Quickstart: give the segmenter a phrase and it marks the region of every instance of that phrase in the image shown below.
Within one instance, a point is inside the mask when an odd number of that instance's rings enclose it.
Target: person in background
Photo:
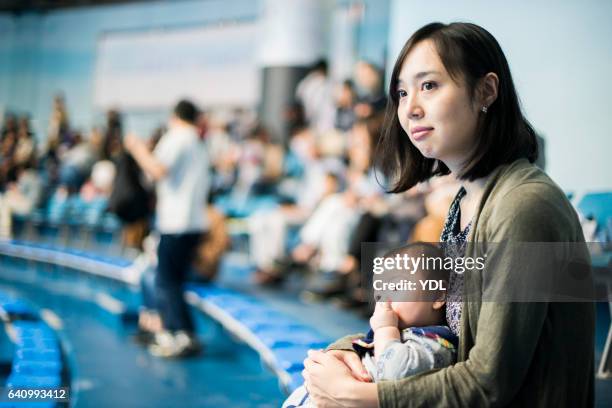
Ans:
[[[347,184],[345,191],[326,198],[320,204],[300,231],[300,243],[292,252],[293,259],[300,264],[317,260],[318,273],[302,293],[303,298],[310,300],[324,299],[344,293],[346,289],[348,274],[352,271],[344,267],[344,262],[348,253],[351,238],[362,215],[369,212],[379,214],[385,211],[386,206],[382,198],[383,190],[375,176],[372,160],[372,154],[378,141],[382,117],[372,117],[368,119],[362,119],[355,123],[349,136],[349,165],[346,172]]]
[[[88,179],[81,188],[79,194],[82,200],[86,202],[91,202],[98,199],[107,200],[109,197],[113,188],[113,182],[115,181],[116,169],[115,164],[108,160],[102,160],[95,163],[92,168],[90,177]]]
[[[356,118],[354,107],[356,96],[354,84],[351,80],[345,80],[338,88],[335,100],[336,109],[335,118],[335,122],[334,124],[336,129],[342,132],[347,132],[351,130],[355,122]]]
[[[42,196],[43,188],[42,181],[36,170],[34,161],[15,166],[15,181],[8,183],[5,192],[0,195],[0,236],[8,238],[11,234],[12,215],[23,216],[27,216],[40,204]]]
[[[3,136],[0,142],[0,191],[2,191],[6,188],[7,184],[15,180],[15,151],[17,144],[17,134],[15,130],[8,130]]]
[[[146,144],[135,135],[128,135],[125,139],[125,146],[139,165],[156,182],[157,204],[156,202],[157,229],[160,234],[160,240],[157,251],[158,259],[157,275],[155,281],[157,307],[161,317],[164,330],[156,334],[149,350],[154,355],[162,357],[182,357],[199,353],[201,347],[194,333],[195,329],[193,321],[183,295],[183,286],[196,248],[202,236],[208,230],[208,221],[203,209],[206,204],[209,187],[209,162],[204,141],[200,138],[195,124],[199,114],[197,107],[190,101],[182,100],[175,107],[169,123],[168,131],[164,134],[153,152],[149,151]]]
[[[80,132],[75,132],[74,136],[74,145],[62,154],[60,154],[60,166],[59,171],[60,185],[66,188],[69,193],[78,192],[83,184],[90,175],[92,167],[100,157],[100,147],[101,137],[99,132],[95,128],[91,133],[89,138],[85,140]]]
[[[306,119],[317,135],[321,135],[334,128],[334,118],[335,112],[333,100],[333,85],[331,80],[328,75],[328,66],[327,61],[322,59],[314,63],[307,75],[298,83],[295,94],[296,98],[303,106]]]
[[[16,132],[18,126],[17,122],[17,118],[15,114],[10,112],[5,112],[4,114],[3,123],[0,132],[0,139],[4,139],[5,135],[10,132]]]
[[[150,184],[144,177],[140,168],[130,153],[123,149],[121,144],[112,156],[116,167],[116,175],[108,206],[109,210],[118,216],[122,223],[122,244],[127,248],[140,252],[145,238],[150,230],[150,220],[153,210],[154,195]],[[161,127],[154,131],[147,144],[148,151],[153,151],[164,132]]]
[[[46,150],[49,154],[56,155],[60,151],[71,147],[74,142],[71,135],[68,115],[63,94],[57,94],[54,98],[52,111],[48,129],[48,134]]]
[[[30,164],[36,157],[36,142],[33,134],[30,128],[30,123],[29,116],[23,115],[19,120],[17,132],[17,138],[14,155],[15,155],[15,164]]]
[[[123,152],[122,144],[121,141],[123,133],[122,119],[119,111],[112,109],[107,112],[106,119],[106,126],[102,143],[102,158],[108,160],[116,161],[118,156]]]
[[[364,61],[359,61],[355,67],[355,79],[357,95],[357,102],[354,107],[355,114],[359,118],[366,118],[370,116],[375,115],[384,111],[387,101],[384,93],[382,75],[379,69],[371,63]]]
[[[292,135],[289,145],[289,152],[287,156],[293,158],[299,169],[296,173],[300,173],[294,184],[284,188],[287,198],[279,207],[259,211],[251,215],[248,220],[250,237],[249,241],[251,258],[256,267],[256,271],[253,276],[255,283],[264,285],[280,283],[284,279],[286,266],[294,261],[286,259],[286,253],[290,228],[299,226],[306,222],[320,202],[325,198],[337,192],[340,187],[340,175],[344,173],[344,167],[342,163],[320,157],[320,152],[317,146],[314,133],[303,118],[300,105],[295,104],[290,108],[291,128]]]
[[[240,146],[232,138],[229,129],[228,119],[221,115],[208,115],[207,122],[206,144],[211,159],[212,175],[212,195],[226,194],[230,192],[235,182],[237,165],[240,157]]]

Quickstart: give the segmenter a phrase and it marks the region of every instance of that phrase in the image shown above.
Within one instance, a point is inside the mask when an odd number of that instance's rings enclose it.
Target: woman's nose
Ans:
[[[409,119],[414,120],[416,120],[422,118],[424,114],[424,112],[421,106],[417,102],[415,99],[412,99],[409,104],[408,109],[408,115]]]

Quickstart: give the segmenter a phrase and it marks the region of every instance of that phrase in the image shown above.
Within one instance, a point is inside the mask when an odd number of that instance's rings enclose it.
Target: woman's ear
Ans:
[[[499,80],[498,75],[492,72],[488,72],[481,80],[480,85],[480,103],[481,107],[486,107],[487,109],[494,103],[497,98],[498,94]]]

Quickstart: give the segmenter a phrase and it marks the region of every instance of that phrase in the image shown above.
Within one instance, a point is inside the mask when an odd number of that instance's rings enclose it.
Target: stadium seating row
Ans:
[[[302,363],[308,349],[325,347],[331,340],[305,325],[297,323],[288,316],[276,311],[250,296],[214,285],[190,284],[186,289],[186,295],[190,302],[224,326],[231,334],[245,342],[260,354],[261,358],[277,375],[284,389],[290,391],[302,384],[301,371],[303,367]],[[68,267],[134,285],[129,268],[129,261],[101,256],[83,251],[66,250],[48,244],[30,243],[21,241],[0,242],[0,256],[11,256]],[[13,305],[13,312],[18,311],[17,306]]]
[[[60,344],[54,331],[41,319],[33,308],[22,300],[12,298],[0,292],[0,318],[4,321],[7,332],[14,343],[14,352],[10,374],[6,381],[6,390],[41,389],[58,388],[62,386],[62,377],[63,365]],[[22,401],[18,402],[6,401],[0,402],[0,407],[17,407],[32,406],[49,408],[57,406],[54,401],[42,400],[34,402],[26,402]]]
[[[214,285],[191,284],[186,288],[188,300],[193,304],[222,324],[229,332],[238,337],[259,353],[262,359],[278,376],[282,386],[287,391],[291,391],[303,383],[301,372],[303,368],[303,362],[309,349],[324,348],[330,343],[330,339],[311,328],[297,322],[288,316],[273,309],[250,296]]]
[[[76,195],[65,198],[52,197],[44,208],[36,209],[30,214],[22,216],[16,215],[12,216],[13,228],[13,236],[20,238],[25,238],[31,241],[42,241],[46,240],[67,247],[79,247],[100,250],[112,243],[118,244],[117,239],[121,226],[119,219],[107,211],[107,200],[100,198],[90,201],[85,201]]]

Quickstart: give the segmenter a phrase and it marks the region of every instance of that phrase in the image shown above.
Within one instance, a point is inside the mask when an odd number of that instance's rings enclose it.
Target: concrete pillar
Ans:
[[[275,140],[280,142],[285,141],[288,136],[287,125],[283,119],[283,113],[288,105],[293,101],[296,85],[305,74],[310,65],[327,54],[327,33],[328,21],[333,4],[331,0],[264,0],[261,22],[261,44],[259,52],[259,61],[262,68],[262,91],[259,113],[263,123],[272,133]]]

